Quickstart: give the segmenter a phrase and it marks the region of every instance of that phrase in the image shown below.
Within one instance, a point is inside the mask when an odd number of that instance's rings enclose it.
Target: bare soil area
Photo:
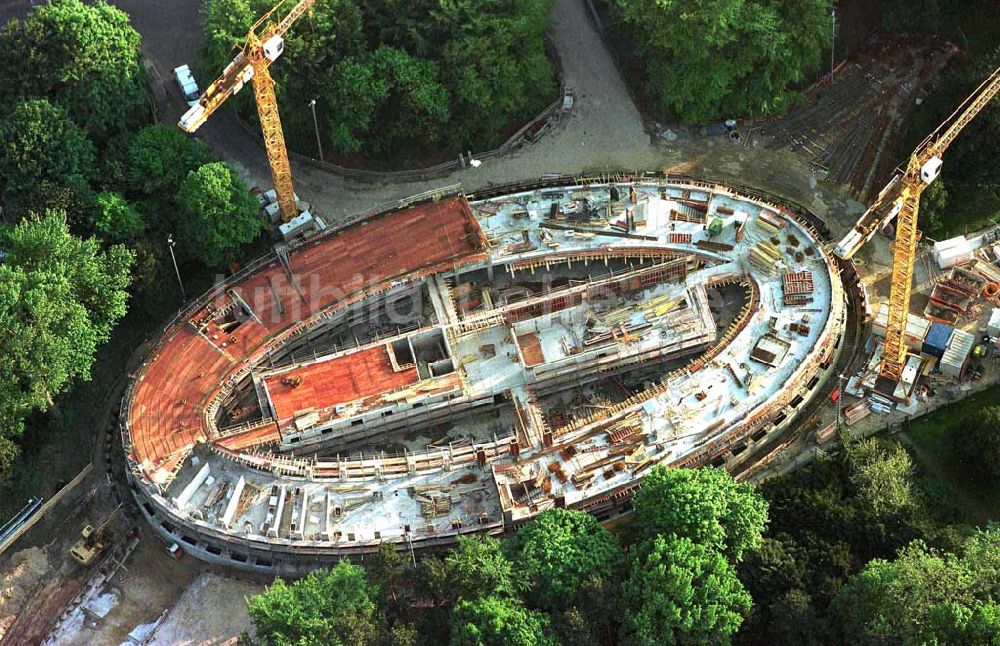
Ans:
[[[235,644],[241,632],[250,630],[251,624],[245,605],[245,598],[263,591],[264,584],[232,578],[215,572],[209,572],[201,575],[187,588],[156,631],[150,644],[154,646],[194,645],[201,646],[218,646]]]

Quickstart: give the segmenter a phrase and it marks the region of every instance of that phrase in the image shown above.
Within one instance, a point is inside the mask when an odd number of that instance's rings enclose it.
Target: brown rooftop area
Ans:
[[[379,345],[332,359],[304,366],[266,379],[267,388],[279,423],[283,423],[310,409],[320,411],[336,405],[354,402],[410,385],[419,381],[416,366],[395,371],[391,364],[386,346]]]
[[[293,283],[277,258],[229,289],[230,295],[220,294],[215,300],[166,331],[158,352],[150,357],[135,386],[129,418],[133,457],[147,476],[155,480],[168,474],[186,455],[195,442],[209,440],[203,412],[226,378],[265,351],[265,343],[273,344],[296,325],[332,307],[344,306],[406,274],[430,274],[451,266],[485,257],[486,240],[463,195],[392,212],[312,240],[289,254]],[[255,317],[226,332],[226,347],[221,347],[223,340],[202,335],[197,326],[231,302],[234,293],[251,309]]]

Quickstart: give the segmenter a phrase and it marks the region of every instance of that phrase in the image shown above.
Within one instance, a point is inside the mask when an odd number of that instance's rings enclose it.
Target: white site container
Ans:
[[[942,374],[956,379],[961,376],[969,356],[975,343],[975,337],[971,333],[956,329],[952,335],[947,348],[940,362],[939,366]]]
[[[993,308],[987,327],[987,332],[990,337],[996,337],[1000,336],[1000,308]]]
[[[911,313],[908,316],[905,336],[907,345],[913,350],[920,351],[923,343],[929,331],[931,323],[926,319]],[[880,338],[885,338],[888,314],[888,303],[882,303],[879,307],[873,326],[873,333]]]
[[[976,256],[973,247],[965,236],[957,236],[957,237],[935,243],[933,250],[934,257],[940,268],[945,269],[970,261]]]
[[[298,236],[303,236],[317,229],[318,227],[316,222],[310,213],[305,212],[279,226],[279,231],[286,242]]]

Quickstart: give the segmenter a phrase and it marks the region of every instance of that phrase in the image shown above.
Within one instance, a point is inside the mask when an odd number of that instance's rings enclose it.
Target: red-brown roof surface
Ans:
[[[168,338],[157,356],[148,358],[149,363],[134,390],[129,421],[135,459],[149,477],[160,481],[194,442],[208,440],[203,411],[224,380],[262,352],[265,342],[271,342],[298,323],[334,305],[345,305],[364,296],[364,291],[414,272],[430,274],[458,264],[485,257],[485,238],[464,197],[456,197],[389,213],[306,244],[291,255],[290,263],[295,281],[293,286],[279,262],[268,265],[233,287],[260,320],[248,321],[229,334],[236,340],[222,349],[222,339],[210,340],[200,335],[193,325],[183,323],[167,331]],[[221,296],[214,305],[222,308],[230,299]],[[204,310],[191,317],[199,320]]]
[[[417,370],[413,367],[395,372],[390,362],[386,346],[380,345],[323,362],[312,364],[270,377],[265,380],[279,423],[283,423],[293,418],[296,412],[311,408],[319,410],[338,404],[352,402],[371,396],[389,392],[418,382]],[[281,383],[284,378],[301,378],[300,384],[294,387]]]

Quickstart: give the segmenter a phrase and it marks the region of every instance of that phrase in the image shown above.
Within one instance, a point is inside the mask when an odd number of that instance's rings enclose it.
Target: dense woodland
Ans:
[[[633,45],[645,75],[639,95],[648,96],[662,119],[697,125],[724,119],[760,117],[787,110],[800,98],[799,91],[820,75],[829,46],[831,0],[687,0],[683,2],[664,2],[660,0],[612,0],[611,5],[612,26],[618,38]]]
[[[951,644],[988,645],[1000,641],[1000,527],[984,530],[957,523],[946,493],[918,476],[907,452],[896,443],[845,440],[845,449],[761,487],[737,483],[724,471],[709,467],[695,471],[657,467],[647,476],[628,523],[611,533],[585,513],[557,508],[544,512],[509,539],[465,538],[444,557],[427,557],[414,561],[387,545],[361,566],[345,562],[295,582],[276,581],[267,591],[247,600],[257,643],[317,645],[432,644],[518,646],[595,644],[652,645],[673,644]]]
[[[493,148],[555,98],[556,78],[543,38],[549,24],[553,0],[318,0],[309,14],[300,19],[287,35],[282,59],[272,67],[285,130],[291,149],[315,153],[314,126],[308,104],[314,98],[324,151],[344,156],[360,155],[369,159],[420,159],[435,151],[448,154]],[[248,27],[274,4],[271,0],[208,0],[204,6],[204,42],[199,70],[206,85],[219,74],[245,40]],[[238,96],[237,109],[246,120],[257,119],[252,96]]]

